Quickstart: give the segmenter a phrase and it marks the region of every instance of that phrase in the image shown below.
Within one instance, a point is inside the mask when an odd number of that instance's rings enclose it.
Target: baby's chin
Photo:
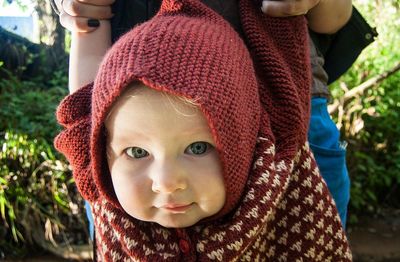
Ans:
[[[137,217],[130,215],[134,218],[145,222],[155,223],[163,227],[168,228],[185,228],[190,227],[196,224],[201,220],[204,218],[202,217],[191,217],[184,214],[176,214],[172,216],[166,216],[149,218]]]
[[[172,218],[162,219],[155,219],[152,221],[150,221],[158,224],[166,228],[185,228],[190,227],[198,223],[202,218],[188,218],[174,217],[170,217]]]
[[[155,223],[163,227],[168,228],[185,228],[193,226],[204,221],[208,221],[214,217],[214,215],[220,210],[204,210],[195,205],[193,205],[191,209],[181,213],[177,212],[167,212],[156,208],[152,208],[151,212],[145,213],[129,212],[125,210],[130,216],[138,220],[146,222]]]

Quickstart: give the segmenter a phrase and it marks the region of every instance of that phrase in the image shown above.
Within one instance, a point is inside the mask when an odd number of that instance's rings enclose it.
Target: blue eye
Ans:
[[[209,143],[205,142],[195,142],[191,144],[186,148],[185,153],[196,155],[200,155],[206,153],[210,147],[211,146]]]
[[[131,147],[126,150],[126,153],[128,156],[136,159],[145,157],[149,155],[149,153],[145,150],[139,147]]]

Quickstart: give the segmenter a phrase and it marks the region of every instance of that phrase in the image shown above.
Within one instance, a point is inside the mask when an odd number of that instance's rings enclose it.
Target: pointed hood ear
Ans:
[[[93,182],[93,179],[91,169],[90,148],[91,118],[91,98],[93,85],[89,84],[81,88],[72,95],[66,97],[58,106],[56,114],[57,120],[65,129],[55,138],[54,145],[57,150],[64,154],[72,166],[74,179],[78,189],[84,198],[90,201],[94,201],[98,196],[97,188]]]
[[[164,0],[161,5],[158,15],[165,16],[173,16],[178,15],[182,17],[185,16],[189,17],[193,19],[197,18],[204,19],[208,20],[208,21],[216,23],[221,22],[225,23],[222,17],[221,17],[215,12],[211,10],[206,6],[199,0]]]

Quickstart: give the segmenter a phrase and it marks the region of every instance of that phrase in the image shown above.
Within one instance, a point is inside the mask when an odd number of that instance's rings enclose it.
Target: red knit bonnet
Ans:
[[[58,110],[58,121],[68,128],[58,136],[55,143],[57,148],[66,155],[74,169],[74,177],[82,195],[90,201],[96,200],[100,195],[105,197],[117,207],[120,207],[113,189],[105,152],[104,121],[112,105],[130,83],[137,80],[154,89],[194,100],[198,103],[210,126],[223,167],[223,173],[226,189],[226,203],[217,216],[223,215],[232,210],[239,201],[249,173],[260,123],[260,105],[257,82],[251,58],[247,49],[241,38],[225,20],[199,1],[164,1],[158,14],[152,19],[129,32],[113,45],[104,58],[94,83],[78,90],[74,98],[68,97],[63,101]],[[69,110],[75,111],[75,119],[67,119],[64,113]],[[68,108],[69,104],[81,104],[81,108]],[[77,103],[72,103],[67,99],[82,99]],[[92,89],[91,96],[87,96],[87,89]],[[82,118],[76,125],[76,117]]]

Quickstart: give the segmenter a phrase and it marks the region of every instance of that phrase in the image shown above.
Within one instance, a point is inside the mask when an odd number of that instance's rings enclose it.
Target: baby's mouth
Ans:
[[[185,213],[187,211],[192,207],[193,203],[185,204],[178,204],[172,203],[168,203],[162,206],[159,208],[170,212],[177,213]]]

